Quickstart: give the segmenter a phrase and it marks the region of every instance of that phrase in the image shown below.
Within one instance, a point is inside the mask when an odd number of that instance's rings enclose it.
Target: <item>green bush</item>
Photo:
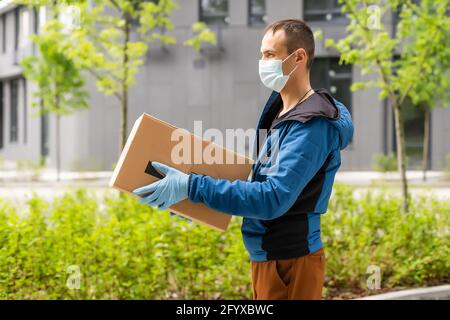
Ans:
[[[409,214],[401,214],[401,201],[399,197],[386,192],[375,193],[369,191],[360,199],[356,199],[351,188],[339,185],[334,188],[335,194],[330,203],[330,210],[323,216],[322,223],[325,247],[328,253],[327,266],[328,286],[343,291],[367,288],[366,282],[368,277],[367,268],[371,265],[380,267],[381,273],[381,287],[385,289],[400,287],[420,286],[435,283],[448,282],[450,275],[450,202],[439,200],[431,196],[423,195],[414,198]]]
[[[385,173],[388,172],[393,172],[398,170],[397,160],[397,156],[393,153],[388,153],[390,154],[386,155],[382,153],[378,153],[373,155],[373,169],[379,172]],[[408,167],[409,157],[406,157],[405,162],[405,166]]]
[[[373,169],[380,172],[387,172],[396,171],[397,169],[397,160],[396,155],[391,153],[387,155],[380,153],[373,155]]]
[[[29,159],[20,159],[16,161],[16,169],[19,171],[27,171],[31,173],[31,179],[33,180],[37,180],[41,174],[43,169],[44,169],[46,162],[46,158],[41,156],[37,162],[35,162]]]
[[[250,261],[242,243],[239,218],[234,217],[230,228],[224,233],[170,216],[167,212],[159,212],[137,202],[136,198],[128,196],[118,197],[113,193],[107,193],[102,201],[84,190],[73,190],[49,202],[34,196],[28,202],[25,211],[5,201],[0,201],[0,298],[9,299],[251,299]],[[449,219],[450,203],[424,197],[415,198],[409,214],[400,214],[400,198],[388,195],[368,193],[366,197],[357,200],[349,187],[336,185],[328,213],[323,216],[322,226],[327,260],[327,281],[328,295],[336,291],[366,291],[367,266],[378,265],[382,272],[382,288],[416,286],[447,281],[450,273]],[[80,289],[72,288],[73,266],[81,272]]]
[[[99,204],[95,197],[82,190],[75,190],[49,203],[35,196],[28,203],[28,211],[19,215],[16,208],[3,201],[0,208],[0,298],[15,299],[164,299],[173,298],[200,299],[225,298],[242,299],[248,297],[250,281],[249,277],[250,265],[239,235],[239,225],[234,221],[228,232],[223,233],[169,216],[168,212],[159,212],[138,203],[134,197],[117,197],[107,193],[104,204]],[[69,266],[78,266],[82,275],[80,289],[68,289],[67,282],[71,277]]]

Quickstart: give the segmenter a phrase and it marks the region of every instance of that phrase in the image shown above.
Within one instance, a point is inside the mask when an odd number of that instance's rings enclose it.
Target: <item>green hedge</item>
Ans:
[[[25,208],[5,201],[0,201],[0,298],[5,299],[251,299],[250,263],[242,242],[240,231],[241,219],[235,217],[226,233],[222,233],[169,216],[167,212],[159,212],[138,203],[134,197],[117,197],[115,193],[107,193],[101,201],[88,192],[79,189],[68,191],[65,195],[48,202],[34,195]],[[450,203],[424,197],[414,199],[411,214],[399,214],[400,201],[398,197],[371,193],[361,199],[355,199],[352,188],[337,185],[332,199],[329,212],[323,216],[322,225],[327,258],[327,284],[326,295],[333,295],[337,292],[365,290],[368,265],[378,265],[382,273],[382,287],[416,286],[447,281],[450,273],[449,248]],[[81,277],[79,289],[69,289],[73,276],[71,266],[80,269]]]
[[[430,195],[414,196],[410,208],[410,212],[406,214],[400,213],[401,201],[400,197],[387,190],[381,192],[371,191],[357,200],[354,196],[354,191],[349,187],[338,184],[330,203],[330,209],[322,218],[323,240],[327,253],[327,290],[334,292],[354,291],[365,294],[374,293],[367,290],[368,266],[373,265],[381,269],[381,289],[412,287],[448,283],[450,279],[450,201],[444,201]]]

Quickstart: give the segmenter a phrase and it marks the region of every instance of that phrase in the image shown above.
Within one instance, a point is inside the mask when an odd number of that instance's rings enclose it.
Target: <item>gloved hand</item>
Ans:
[[[152,162],[153,167],[163,175],[165,176],[163,179],[133,190],[133,194],[140,195],[152,192],[151,194],[138,200],[141,203],[145,203],[151,206],[157,206],[159,210],[164,210],[181,201],[188,198],[188,183],[189,175],[186,174],[176,169],[158,162]]]
[[[180,215],[178,215],[172,212],[170,212],[170,216],[178,216],[179,219],[184,220],[185,220],[190,223],[192,222],[192,220],[184,217]]]

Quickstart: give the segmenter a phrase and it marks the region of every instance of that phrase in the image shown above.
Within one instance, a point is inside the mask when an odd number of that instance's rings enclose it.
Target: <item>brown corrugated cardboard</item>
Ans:
[[[157,161],[178,169],[186,173],[204,174],[213,177],[227,179],[231,181],[238,179],[246,181],[251,169],[252,160],[220,146],[190,133],[185,130],[180,134],[180,130],[176,130],[177,136],[173,136],[176,127],[145,113],[136,120],[110,180],[110,186],[124,192],[131,193],[135,189],[158,180],[150,171],[149,161]],[[209,226],[218,230],[225,231],[232,216],[214,210],[201,203],[194,203],[189,200],[183,200],[170,208],[170,210],[195,221]],[[207,154],[222,155],[223,162],[217,163],[212,163],[211,159],[206,158],[206,162],[202,157],[203,152]],[[180,153],[180,139],[186,142],[190,142],[190,149],[184,148],[189,154]],[[191,161],[181,162],[172,155],[187,156]]]

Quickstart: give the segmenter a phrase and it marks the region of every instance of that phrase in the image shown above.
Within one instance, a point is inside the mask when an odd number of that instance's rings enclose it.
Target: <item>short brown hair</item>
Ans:
[[[274,35],[280,29],[285,30],[286,38],[286,46],[289,54],[300,48],[304,48],[306,52],[308,57],[307,64],[307,68],[310,69],[314,58],[315,47],[314,36],[312,31],[310,27],[303,21],[299,19],[287,19],[278,21],[272,23],[265,28],[264,35],[267,31],[272,30]]]

